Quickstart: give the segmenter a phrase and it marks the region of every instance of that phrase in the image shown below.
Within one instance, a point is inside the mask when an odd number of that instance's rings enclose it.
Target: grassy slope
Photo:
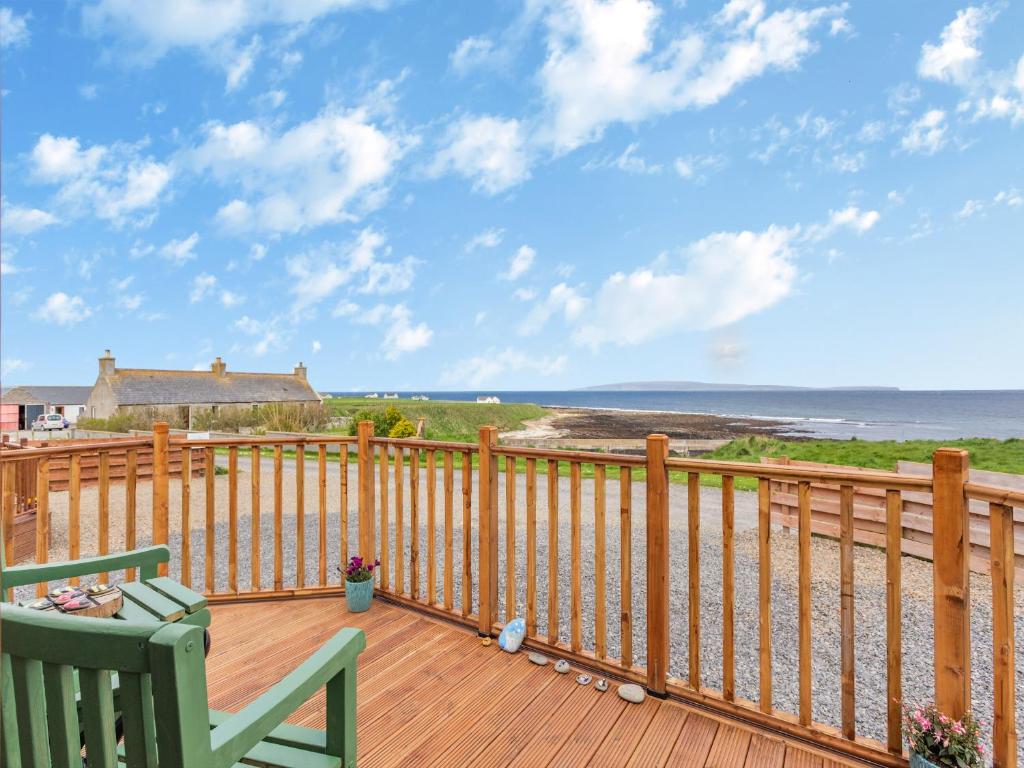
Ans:
[[[448,401],[374,400],[357,397],[347,398],[329,398],[324,401],[334,415],[351,416],[360,411],[382,410],[390,406],[396,406],[414,425],[419,417],[426,417],[426,430],[428,439],[477,442],[479,428],[483,426],[496,426],[503,431],[521,428],[524,421],[538,418],[546,414],[546,408],[532,404],[480,404],[473,402]]]

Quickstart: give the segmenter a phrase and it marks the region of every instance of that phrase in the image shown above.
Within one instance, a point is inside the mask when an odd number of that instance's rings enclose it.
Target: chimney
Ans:
[[[100,376],[112,376],[115,372],[115,359],[111,354],[110,350],[106,349],[103,356],[99,358],[99,372]]]
[[[219,355],[211,365],[211,370],[215,376],[220,377],[224,376],[226,371],[226,365]]]
[[[295,376],[303,381],[307,381],[307,369],[301,361],[294,369],[293,373]]]

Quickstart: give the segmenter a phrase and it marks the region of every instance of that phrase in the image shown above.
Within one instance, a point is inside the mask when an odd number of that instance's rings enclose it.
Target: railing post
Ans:
[[[359,556],[371,560],[376,556],[374,508],[374,457],[370,441],[374,434],[374,423],[368,420],[359,422],[357,435],[358,508],[359,530]]]
[[[486,426],[479,429],[479,501],[478,505],[479,525],[479,553],[478,557],[479,575],[479,634],[483,636],[491,634],[498,607],[498,463],[492,451],[497,444],[497,427]]]
[[[168,426],[167,422],[156,422],[153,426],[153,463],[152,486],[152,544],[168,545],[168,518],[169,514],[168,495],[169,491],[168,464],[168,451],[169,445]],[[160,563],[158,570],[159,576],[167,576],[168,563]],[[182,531],[181,536],[189,536],[189,531]]]
[[[669,657],[669,586],[668,582],[669,562],[669,520],[668,475],[665,461],[668,456],[668,436],[660,434],[648,435],[646,443],[646,500],[647,572],[647,690],[655,696],[665,699]]]
[[[941,712],[959,720],[970,707],[969,540],[968,504],[964,488],[969,472],[968,452],[964,450],[940,448],[933,456],[934,662],[935,686],[935,703]]]

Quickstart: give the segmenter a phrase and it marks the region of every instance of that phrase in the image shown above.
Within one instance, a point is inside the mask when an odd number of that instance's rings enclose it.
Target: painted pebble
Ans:
[[[595,689],[600,692],[604,692],[608,690],[609,686],[608,681],[602,678],[597,680],[595,684]]]
[[[543,666],[549,664],[549,659],[545,656],[539,653],[531,652],[528,657],[529,661],[537,665]]]
[[[623,684],[618,689],[618,693],[619,697],[629,702],[638,704],[643,702],[646,695],[644,691],[639,685],[631,684]]]
[[[577,683],[584,686],[589,685],[592,679],[591,675],[584,674],[580,674],[575,678]]]
[[[511,653],[517,652],[521,645],[525,636],[526,631],[526,627],[524,619],[516,617],[505,626],[499,636],[498,641],[499,646],[505,651]]]
[[[568,661],[563,659],[558,661],[557,661],[554,667],[555,672],[562,674],[567,674],[570,670],[570,666]]]

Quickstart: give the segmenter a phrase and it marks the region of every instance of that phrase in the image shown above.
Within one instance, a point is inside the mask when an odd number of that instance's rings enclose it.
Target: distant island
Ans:
[[[757,385],[684,381],[649,381],[647,382],[631,382],[607,384],[580,388],[574,391],[665,391],[669,392],[758,391],[900,391],[899,387],[876,386],[805,387],[781,385]]]

